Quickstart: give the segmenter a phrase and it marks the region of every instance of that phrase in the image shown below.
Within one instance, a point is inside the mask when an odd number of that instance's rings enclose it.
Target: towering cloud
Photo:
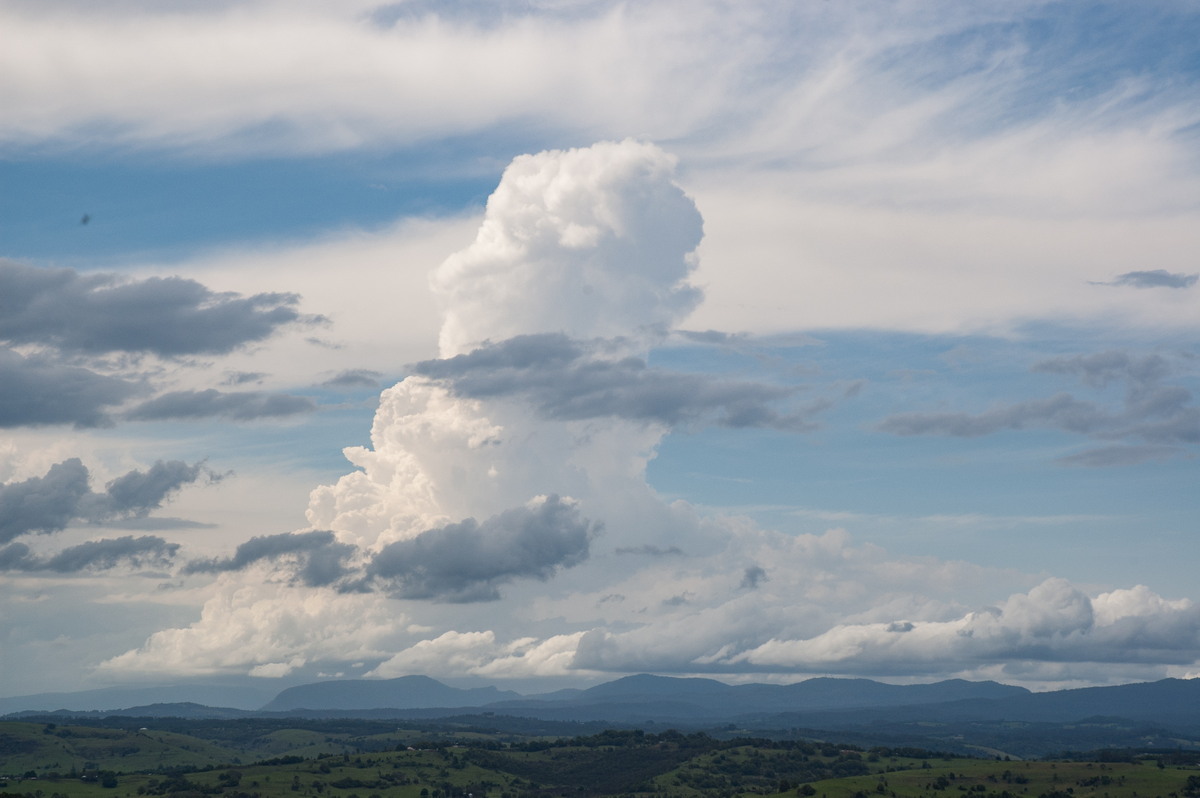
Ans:
[[[640,475],[667,424],[689,414],[719,411],[729,418],[770,416],[766,403],[787,393],[771,386],[717,387],[644,369],[634,358],[696,305],[701,293],[688,283],[702,226],[696,207],[672,180],[674,160],[652,144],[625,141],[518,157],[504,173],[473,244],[448,258],[434,273],[431,285],[446,309],[439,345],[444,359],[417,364],[413,375],[383,393],[372,431],[372,446],[345,450],[349,459],[362,470],[314,492],[307,517],[314,527],[332,529],[343,539],[377,550],[400,540],[442,535],[466,518],[489,520],[541,496],[573,497],[584,517],[628,517],[626,523],[604,525],[611,531],[647,528],[671,513],[653,498]],[[529,563],[509,568],[512,574],[539,573],[539,554],[528,550]],[[402,592],[440,592],[407,575]],[[501,529],[484,521],[472,534]],[[586,552],[573,543],[571,561]]]

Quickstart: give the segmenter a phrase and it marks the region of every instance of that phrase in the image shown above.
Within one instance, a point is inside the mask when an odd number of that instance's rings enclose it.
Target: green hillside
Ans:
[[[222,746],[193,735],[151,728],[113,729],[30,723],[0,723],[0,798],[134,798],[138,796],[252,798],[596,798],[611,796],[651,798],[1034,798],[1200,798],[1200,770],[1193,755],[1107,756],[1111,761],[1019,761],[956,757],[914,749],[860,749],[820,742],[753,739],[719,740],[701,733],[616,731],[575,738],[504,741],[475,731],[454,742],[418,736],[421,730],[350,726],[323,729],[269,729],[257,736],[243,734],[236,746]],[[248,759],[251,751],[270,754]]]

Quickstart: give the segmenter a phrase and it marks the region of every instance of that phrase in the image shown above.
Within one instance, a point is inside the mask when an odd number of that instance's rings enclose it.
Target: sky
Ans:
[[[429,675],[455,685],[491,684],[527,692],[593,684],[638,672],[784,684],[826,674],[907,683],[984,678],[1045,690],[1199,675],[1200,229],[1200,11],[1188,2],[878,2],[270,0],[0,0],[0,616],[0,697],[125,685],[253,685],[266,693],[318,679]]]

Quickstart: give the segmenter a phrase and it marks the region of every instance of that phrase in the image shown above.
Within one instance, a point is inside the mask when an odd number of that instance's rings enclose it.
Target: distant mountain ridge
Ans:
[[[747,729],[799,728],[841,730],[920,722],[951,723],[1014,721],[1026,723],[1073,723],[1104,716],[1200,731],[1200,680],[1167,679],[1156,682],[1034,693],[1019,687],[988,681],[951,680],[927,684],[895,685],[864,679],[816,678],[788,685],[754,684],[729,685],[713,679],[668,677],[640,673],[584,689],[569,689],[527,696],[493,687],[455,688],[423,675],[383,680],[333,680],[287,688],[256,710],[233,708],[218,695],[217,707],[189,701],[143,701],[120,711],[109,704],[98,714],[184,718],[281,717],[431,718],[474,715],[525,718],[548,722],[605,723],[629,726],[666,723],[693,729],[732,723]],[[47,694],[54,704],[30,706],[31,697],[0,700],[0,711],[8,714],[71,709],[70,694]],[[122,693],[90,691],[78,694],[80,704],[107,702]],[[156,695],[162,689],[131,691],[134,695]]]
[[[640,718],[651,718],[651,711],[661,719],[685,720],[718,719],[757,714],[790,711],[841,710],[908,706],[949,702],[966,699],[991,700],[1030,695],[1025,688],[990,682],[951,680],[929,684],[893,685],[862,679],[816,678],[788,685],[752,684],[730,685],[711,679],[666,677],[643,674],[626,677],[581,691],[578,695],[545,700],[538,696],[497,704],[489,709],[562,720],[586,712],[588,719],[633,721]]]
[[[408,709],[477,707],[502,701],[522,698],[520,694],[510,691],[503,691],[493,686],[465,689],[450,687],[427,676],[412,675],[384,680],[339,680],[319,682],[287,688],[261,708],[265,712],[278,712],[297,710],[357,710],[387,708]]]

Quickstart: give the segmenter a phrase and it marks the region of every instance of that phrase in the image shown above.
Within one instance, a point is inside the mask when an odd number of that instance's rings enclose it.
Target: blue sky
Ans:
[[[427,673],[452,681],[553,689],[642,671],[783,682],[832,673],[903,681],[987,677],[1042,689],[1200,674],[1200,596],[1195,595],[1200,298],[1198,14],[1186,3],[937,3],[419,2],[7,3],[0,17],[13,42],[0,60],[0,478],[0,695],[134,683],[247,683],[270,689],[319,678]]]

